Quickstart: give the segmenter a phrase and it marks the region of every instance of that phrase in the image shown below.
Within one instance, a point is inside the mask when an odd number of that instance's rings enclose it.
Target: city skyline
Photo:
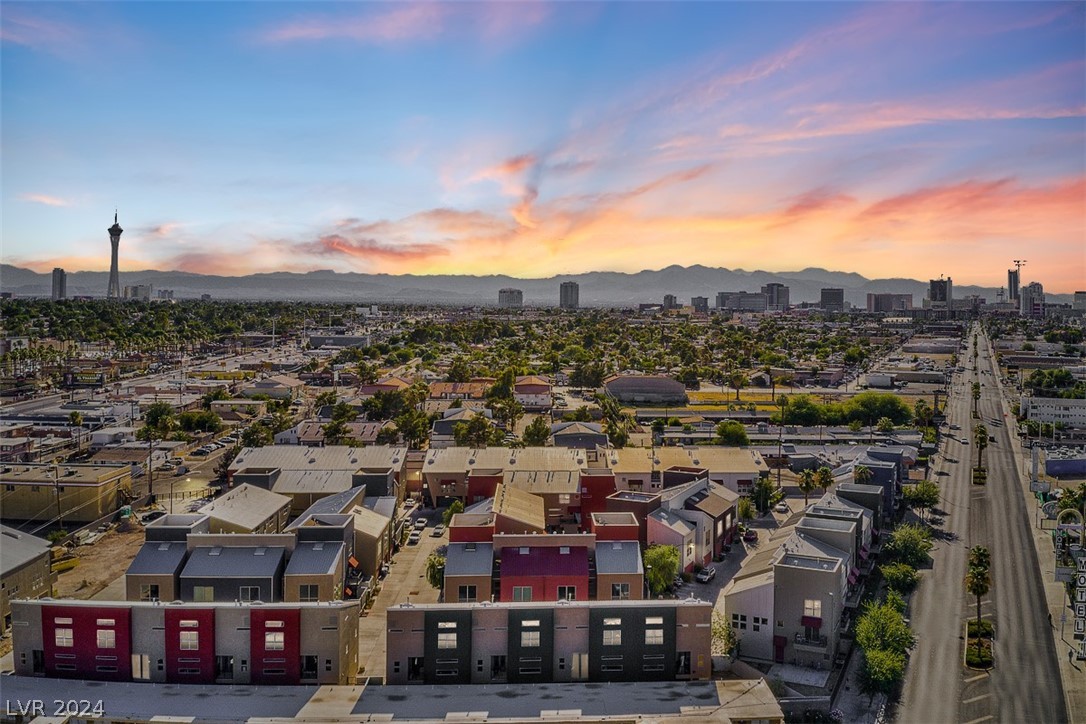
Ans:
[[[119,271],[158,269],[229,275],[322,269],[395,274],[504,274],[528,279],[601,270],[632,272],[675,264],[786,271],[815,267],[857,272],[867,277],[954,278],[956,285],[1005,285],[1013,259],[1028,258],[1020,282],[1040,281],[1050,293],[1071,293],[1086,279],[1086,87],[1086,11],[1078,3],[678,4],[137,4],[5,3],[0,29],[2,62],[4,262],[43,272],[109,269],[108,215],[117,205],[126,221]]]

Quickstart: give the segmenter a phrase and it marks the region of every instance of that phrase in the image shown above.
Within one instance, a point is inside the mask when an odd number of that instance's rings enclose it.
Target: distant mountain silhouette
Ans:
[[[503,275],[405,275],[340,273],[325,269],[307,273],[279,272],[233,277],[153,270],[121,273],[121,285],[151,284],[155,289],[173,289],[177,299],[197,298],[206,293],[217,299],[276,299],[374,303],[496,304],[498,290],[507,286],[523,290],[525,305],[557,306],[559,283],[566,281],[579,282],[581,306],[626,306],[661,301],[665,294],[675,294],[683,304],[695,296],[706,296],[714,307],[717,291],[759,291],[763,285],[777,281],[790,287],[790,302],[818,301],[822,287],[843,287],[846,300],[859,307],[865,306],[868,292],[912,293],[915,306],[920,306],[928,288],[926,282],[902,278],[872,280],[855,273],[809,268],[794,272],[777,272],[734,270],[697,265],[686,267],[675,265],[658,270],[644,270],[636,273],[600,272],[556,276],[544,279],[520,279]],[[0,265],[0,288],[19,297],[48,297],[51,292],[51,275],[5,264]],[[67,285],[68,295],[105,296],[109,272],[69,272]],[[976,294],[996,302],[997,287],[954,286],[955,298]],[[1071,302],[1071,295],[1047,295],[1051,301]]]

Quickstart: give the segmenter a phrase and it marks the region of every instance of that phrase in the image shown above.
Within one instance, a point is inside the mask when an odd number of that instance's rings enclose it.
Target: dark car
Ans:
[[[145,524],[150,523],[163,517],[166,515],[166,511],[156,510],[145,514],[140,517],[140,523]]]
[[[743,540],[746,542],[756,542],[758,539],[758,535],[756,529],[747,529],[743,534]]]

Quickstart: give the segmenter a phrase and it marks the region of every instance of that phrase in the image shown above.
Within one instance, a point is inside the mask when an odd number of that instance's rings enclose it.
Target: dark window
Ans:
[[[458,588],[458,602],[473,602],[477,601],[477,587],[474,585],[460,585]]]
[[[408,657],[408,666],[407,677],[409,681],[422,679],[424,675],[424,657]]]
[[[318,657],[314,655],[303,655],[301,658],[301,670],[300,677],[303,679],[315,679],[318,675]]]
[[[676,675],[680,676],[685,675],[690,675],[691,653],[687,651],[679,652],[678,653],[676,668]]]

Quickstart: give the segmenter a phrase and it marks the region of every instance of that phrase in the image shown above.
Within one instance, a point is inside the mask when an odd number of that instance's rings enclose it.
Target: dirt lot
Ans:
[[[73,551],[79,558],[80,562],[75,568],[58,574],[54,589],[56,598],[89,599],[123,574],[137,553],[144,540],[143,527],[137,523],[131,525],[129,532],[121,532],[116,528],[94,543],[77,547]]]
[[[76,547],[73,552],[79,557],[79,563],[75,568],[58,574],[54,589],[54,598],[65,598],[81,600],[90,599],[112,582],[123,575],[144,541],[143,527],[135,522],[126,533],[115,528],[93,544]],[[0,640],[0,657],[13,649],[10,635]]]

